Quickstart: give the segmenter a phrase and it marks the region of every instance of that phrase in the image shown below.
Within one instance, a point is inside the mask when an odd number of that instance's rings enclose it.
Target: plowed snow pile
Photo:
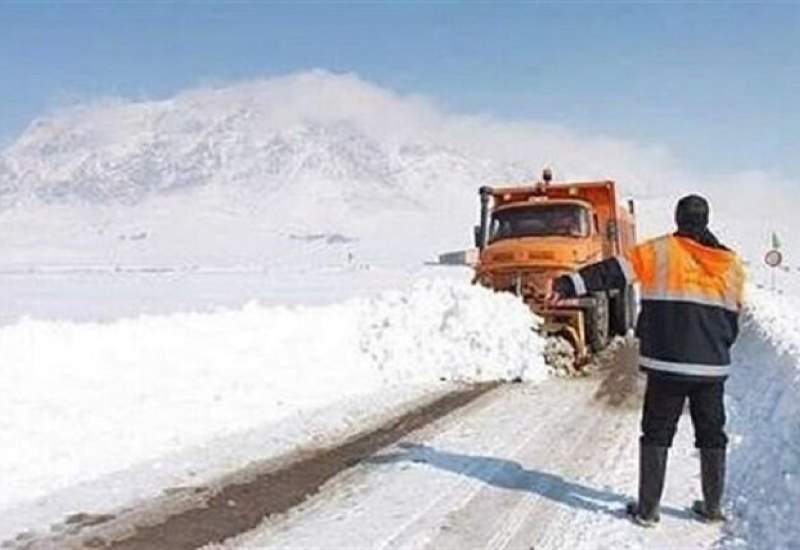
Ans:
[[[724,546],[751,548],[798,548],[800,517],[800,360],[800,301],[796,297],[782,296],[762,290],[749,291],[746,319],[742,336],[735,350],[736,365],[728,387],[731,437],[728,499],[732,506],[733,520],[726,525]]]
[[[2,373],[0,387],[0,457],[0,511],[120,470],[219,438],[292,418],[300,412],[341,407],[342,403],[371,396],[370,407],[377,408],[398,392],[417,396],[448,381],[482,381],[517,378],[536,381],[547,375],[542,358],[543,341],[533,332],[530,311],[516,299],[462,283],[443,280],[420,280],[408,289],[323,307],[263,307],[254,302],[237,311],[145,317],[102,324],[26,320],[0,330]],[[319,429],[319,423],[301,417],[296,430]],[[354,421],[332,411],[327,424]]]

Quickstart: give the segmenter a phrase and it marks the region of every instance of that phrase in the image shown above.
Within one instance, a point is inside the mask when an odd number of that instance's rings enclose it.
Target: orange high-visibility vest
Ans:
[[[669,235],[649,241],[633,248],[630,252],[629,260],[640,286],[642,298],[650,300],[671,300],[716,306],[738,312],[741,307],[745,275],[741,264],[735,254],[728,250],[705,247],[691,239]]]
[[[690,238],[667,234],[634,247],[625,257],[616,257],[620,269],[629,282],[637,281],[640,285],[641,311],[637,325],[637,335],[640,340],[640,365],[644,370],[673,375],[708,378],[724,378],[729,374],[730,348],[738,334],[738,317],[742,306],[745,275],[742,265],[735,253],[726,249],[706,247]]]

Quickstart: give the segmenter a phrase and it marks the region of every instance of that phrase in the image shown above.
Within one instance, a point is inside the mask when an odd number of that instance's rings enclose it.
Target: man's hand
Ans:
[[[550,290],[545,299],[544,305],[547,307],[552,307],[556,306],[565,299],[572,296],[572,284],[569,280],[568,276],[563,275],[553,280]]]
[[[558,303],[562,301],[564,297],[557,291],[553,290],[545,297],[545,305],[548,307],[552,307],[558,305]]]

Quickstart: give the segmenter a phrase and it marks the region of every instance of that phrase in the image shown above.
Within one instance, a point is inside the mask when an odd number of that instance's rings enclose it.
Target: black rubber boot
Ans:
[[[651,527],[660,521],[660,502],[663,490],[668,452],[668,447],[661,447],[640,445],[639,478],[639,494],[637,502],[628,504],[627,511],[632,518],[634,522],[643,526]]]
[[[701,481],[703,497],[703,501],[695,501],[692,507],[693,511],[709,522],[720,522],[726,519],[722,512],[721,503],[723,493],[726,464],[726,449],[722,448],[700,449],[701,467]]]

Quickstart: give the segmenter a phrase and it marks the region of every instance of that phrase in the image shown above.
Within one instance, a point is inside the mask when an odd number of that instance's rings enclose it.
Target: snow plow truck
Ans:
[[[636,237],[634,204],[620,205],[615,181],[553,183],[551,171],[545,169],[540,182],[510,187],[480,187],[480,224],[474,228],[475,244],[479,251],[473,282],[498,291],[512,292],[526,302],[534,312],[544,319],[542,329],[545,334],[565,339],[574,351],[573,359],[577,366],[586,363],[593,354],[603,349],[614,335],[625,335],[635,322],[636,304],[633,286],[618,291],[593,293],[584,297],[562,301],[555,306],[548,306],[545,299],[550,294],[553,279],[591,263],[619,254],[635,244]]]

